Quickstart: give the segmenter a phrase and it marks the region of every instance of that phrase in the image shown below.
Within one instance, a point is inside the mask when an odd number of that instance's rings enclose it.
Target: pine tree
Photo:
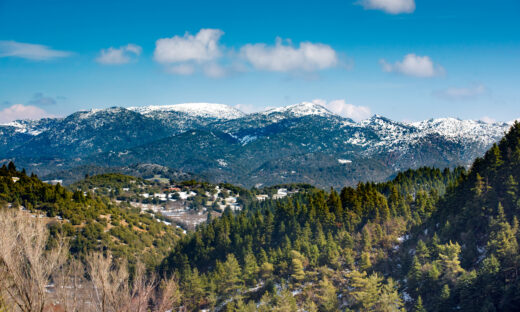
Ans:
[[[298,311],[298,307],[296,303],[296,300],[290,291],[286,289],[282,290],[284,291],[281,291],[280,295],[276,297],[276,304],[273,310],[273,311],[278,312],[296,312]]]
[[[446,284],[445,284],[442,289],[441,292],[440,297],[442,301],[446,301],[449,300],[450,296],[450,287]]]
[[[476,196],[479,197],[484,193],[485,189],[485,184],[484,180],[478,172],[476,175],[476,179],[474,187],[472,189]]]
[[[379,299],[379,288],[381,287],[381,283],[382,279],[376,274],[367,277],[366,272],[360,273],[356,271],[352,271],[347,277],[350,279],[349,284],[350,290],[348,294],[351,298],[350,303],[350,307],[358,311],[370,311],[374,310],[376,306]]]
[[[305,276],[305,273],[303,269],[303,265],[300,259],[296,258],[292,258],[291,267],[291,277],[298,283],[299,283],[304,280]]]
[[[256,277],[259,271],[259,268],[255,257],[250,251],[245,257],[244,262],[245,260],[243,274],[244,272],[244,279],[248,285],[254,285],[256,282]]]
[[[451,240],[448,244],[439,245],[439,260],[436,261],[442,269],[442,273],[446,281],[453,283],[455,282],[459,275],[463,273],[464,271],[460,264],[459,256],[461,249],[460,245],[457,243],[452,243]]]
[[[319,287],[318,298],[320,306],[320,311],[328,312],[337,311],[338,305],[338,301],[336,292],[336,288],[334,286],[329,280],[329,279],[325,277],[319,282]]]
[[[419,296],[414,306],[413,311],[414,312],[427,312],[425,308],[423,307],[423,303],[422,298],[423,297]]]
[[[343,209],[340,197],[337,193],[332,187],[331,190],[327,203],[329,209],[336,217],[337,218],[341,218],[343,215]]]
[[[419,240],[416,247],[416,252],[415,254],[417,258],[420,262],[421,264],[425,264],[428,260],[430,256],[430,252],[428,248],[425,243],[421,240]]]
[[[359,267],[361,271],[365,271],[369,270],[372,266],[372,264],[370,258],[370,253],[365,251],[364,250],[361,254],[361,257],[359,263]]]
[[[379,298],[376,310],[381,311],[393,312],[397,312],[402,311],[403,303],[400,297],[398,292],[396,283],[389,277],[386,284],[383,284],[379,291]]]
[[[204,295],[203,282],[196,267],[193,271],[190,270],[185,276],[183,283],[182,282],[184,296],[183,297],[184,303],[189,310],[196,310],[199,306]]]
[[[217,289],[222,295],[227,296],[232,295],[238,290],[242,288],[241,270],[240,266],[238,262],[233,254],[228,254],[225,263],[217,262],[215,273],[216,275],[215,277],[217,281]]]
[[[498,259],[502,261],[507,267],[507,269],[512,269],[516,267],[516,260],[518,253],[518,242],[516,237],[518,230],[517,220],[514,226],[512,226],[507,222],[502,205],[499,202],[497,217],[492,219],[490,222],[491,232],[489,236],[489,240],[487,246],[490,253],[496,254]]]
[[[496,172],[504,163],[499,146],[495,143],[490,150],[486,154],[486,159],[487,157],[489,161],[490,169],[494,172]]]
[[[370,251],[372,247],[372,235],[369,230],[368,227],[369,226],[364,226],[362,232],[362,246],[363,250],[368,251]]]
[[[268,262],[264,262],[261,266],[260,269],[260,273],[263,280],[266,281],[270,279],[274,270],[274,265]]]
[[[258,312],[268,312],[272,311],[273,303],[273,298],[269,291],[266,291],[262,296],[258,305]]]

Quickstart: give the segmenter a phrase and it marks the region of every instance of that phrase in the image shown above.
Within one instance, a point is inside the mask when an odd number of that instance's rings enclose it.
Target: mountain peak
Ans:
[[[481,141],[488,145],[500,139],[509,126],[505,123],[486,123],[481,121],[469,120],[463,120],[456,118],[449,117],[447,118],[441,118],[431,119],[424,121],[409,123],[425,134],[439,134],[447,138],[456,139],[463,139],[473,141]]]
[[[359,124],[364,125],[390,125],[388,124],[395,125],[401,125],[401,123],[396,121],[394,121],[388,118],[378,114],[374,114],[373,116],[367,119],[360,121]]]
[[[199,117],[223,119],[234,119],[246,116],[243,112],[235,108],[225,104],[209,103],[181,103],[183,104],[163,105],[157,105],[138,107],[131,107],[127,109],[146,115],[164,112],[177,112]]]
[[[280,107],[274,108],[261,113],[267,115],[275,113],[290,114],[296,117],[301,117],[310,115],[323,116],[330,116],[334,114],[324,107],[318,104],[310,102],[301,102],[301,103]]]
[[[113,106],[115,107],[111,107],[102,109],[93,108],[95,109],[85,110],[79,111],[69,116],[76,116],[80,118],[81,119],[85,119],[101,114],[117,114],[128,110],[122,107]]]
[[[374,114],[373,116],[368,119],[371,120],[379,120],[390,121],[390,119],[379,114]]]

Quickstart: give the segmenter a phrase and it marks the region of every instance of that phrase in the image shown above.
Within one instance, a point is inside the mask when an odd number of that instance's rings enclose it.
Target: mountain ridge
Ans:
[[[306,102],[256,113],[245,114],[228,105],[202,103],[132,108],[115,107],[76,112],[64,118],[35,121],[20,121],[0,126],[0,162],[14,161],[41,176],[90,165],[123,167],[143,163],[151,163],[188,173],[207,177],[212,182],[230,182],[246,186],[279,184],[297,182],[328,186],[350,185],[366,180],[382,181],[392,177],[396,171],[425,166],[447,167],[468,166],[474,158],[481,156],[494,143],[501,139],[510,124],[504,123],[489,124],[478,121],[466,121],[453,118],[435,119],[412,123],[398,122],[379,115],[358,122],[334,114],[322,106],[314,103]],[[218,107],[214,113],[207,111]]]

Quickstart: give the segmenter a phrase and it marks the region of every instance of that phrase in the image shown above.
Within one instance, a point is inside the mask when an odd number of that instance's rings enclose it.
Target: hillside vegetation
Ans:
[[[225,210],[220,217],[200,224],[195,230],[177,238],[173,229],[152,219],[150,224],[145,222],[151,216],[134,212],[132,208],[113,204],[107,197],[68,191],[60,186],[51,186],[16,170],[12,164],[1,169],[0,198],[13,207],[24,207],[33,213],[44,212],[49,219],[60,216],[49,228],[52,237],[57,233],[66,233],[71,238],[71,254],[86,254],[85,284],[96,279],[96,264],[105,265],[110,276],[118,276],[126,268],[106,257],[93,255],[90,250],[106,250],[122,259],[137,256],[139,249],[150,256],[149,277],[140,273],[138,260],[132,273],[143,283],[134,284],[131,278],[115,286],[120,291],[125,284],[125,298],[136,298],[145,293],[143,285],[149,285],[149,295],[143,310],[112,302],[113,311],[165,311],[169,310],[253,311],[517,311],[520,304],[518,221],[520,206],[520,123],[515,123],[502,140],[474,162],[468,171],[462,168],[440,170],[426,167],[397,174],[393,180],[382,183],[363,182],[354,187],[344,187],[338,192],[332,188],[327,191],[303,185],[298,186],[300,191],[280,199],[254,200],[253,195],[261,192],[272,193],[274,189],[237,190],[250,196],[240,211]],[[110,188],[127,181],[125,176],[107,175],[88,179],[77,185],[104,184]],[[89,226],[101,228],[98,236],[82,232]],[[129,234],[135,241],[123,242],[118,230]],[[51,238],[48,249],[54,250]],[[111,222],[103,221],[109,214]],[[187,184],[205,185],[194,181]],[[167,236],[171,238],[166,248]]]
[[[150,267],[157,265],[179,238],[178,230],[161,222],[148,214],[143,214],[137,209],[123,203],[117,204],[107,197],[95,195],[89,192],[71,191],[59,185],[51,185],[43,182],[34,175],[29,176],[23,171],[17,171],[13,163],[0,167],[0,201],[6,206],[18,209],[26,210],[36,217],[45,217],[51,233],[51,238],[61,235],[71,238],[70,249],[73,255],[83,256],[93,251],[99,251],[110,250],[115,256],[127,258],[135,262],[136,255]]]

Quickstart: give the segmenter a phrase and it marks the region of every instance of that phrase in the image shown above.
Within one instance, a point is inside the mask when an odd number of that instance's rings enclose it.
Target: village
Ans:
[[[176,226],[186,231],[195,229],[198,225],[220,216],[227,208],[234,212],[242,210],[245,203],[254,201],[277,200],[282,199],[289,195],[297,193],[299,189],[289,190],[285,187],[271,188],[265,192],[257,189],[253,192],[226,184],[215,185],[211,183],[190,181],[176,182],[156,176],[146,179],[138,178],[116,174],[106,174],[88,178],[84,181],[71,185],[71,187],[82,191],[85,196],[89,193],[107,196],[118,203],[126,203],[141,210],[141,213],[150,213],[163,223]],[[47,182],[55,185],[55,180]]]
[[[240,211],[243,207],[243,201],[240,200],[240,194],[235,193],[231,190],[216,185],[211,192],[205,191],[202,195],[200,189],[190,190],[184,190],[178,186],[173,185],[168,187],[159,193],[141,193],[142,200],[129,202],[132,206],[140,208],[142,212],[152,212],[155,214],[160,214],[179,226],[186,229],[193,229],[198,225],[222,214],[225,209],[230,209],[235,212]],[[253,200],[263,201],[269,199],[278,200],[298,191],[289,192],[286,188],[279,188],[276,193],[271,196],[264,194],[256,195]],[[202,198],[202,206],[201,203],[199,198]],[[125,188],[123,191],[129,190]]]

